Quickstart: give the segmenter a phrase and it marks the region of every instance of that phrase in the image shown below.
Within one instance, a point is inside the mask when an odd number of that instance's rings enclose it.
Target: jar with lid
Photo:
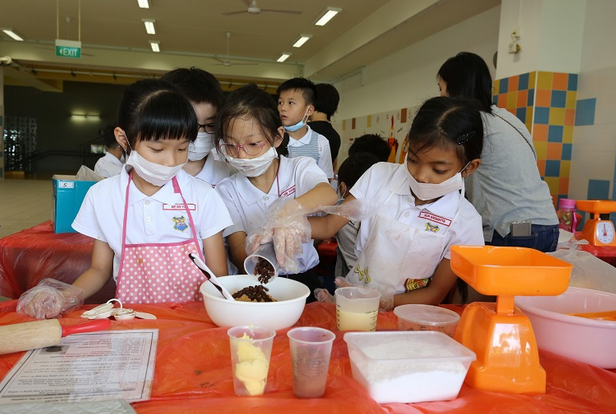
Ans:
[[[576,205],[576,200],[563,198],[559,200],[559,205],[557,214],[559,219],[559,228],[571,232],[575,232],[577,225],[577,221],[575,205]]]

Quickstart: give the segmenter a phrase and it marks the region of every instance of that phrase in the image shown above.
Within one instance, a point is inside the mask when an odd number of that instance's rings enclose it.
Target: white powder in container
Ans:
[[[460,345],[456,343],[452,344],[435,335],[424,335],[402,336],[391,334],[387,337],[379,337],[378,334],[371,337],[362,337],[359,345],[364,353],[374,360],[368,359],[352,346],[349,348],[354,378],[367,388],[372,398],[379,403],[390,403],[397,402],[406,403],[444,400],[456,398],[463,382],[472,358],[467,356],[464,361],[460,360]],[[447,341],[454,341],[447,337]],[[433,332],[432,334],[445,335]]]

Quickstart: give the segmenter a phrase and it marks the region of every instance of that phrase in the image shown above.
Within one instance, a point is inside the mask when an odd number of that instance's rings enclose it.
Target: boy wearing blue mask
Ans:
[[[282,123],[289,141],[287,145],[289,158],[300,156],[305,156],[313,158],[324,172],[329,180],[333,179],[333,171],[331,153],[329,142],[325,137],[312,130],[306,123],[314,111],[314,102],[316,94],[316,85],[306,78],[293,78],[286,81],[277,88],[278,97],[278,109]]]
[[[215,147],[215,143],[213,138],[216,118],[219,110],[224,102],[224,96],[218,80],[211,73],[195,67],[189,68],[179,68],[166,73],[161,79],[174,85],[192,105],[197,117],[198,133],[195,141],[189,144],[188,153],[188,161],[184,167],[185,171],[214,187],[223,179],[233,174],[237,171],[227,163],[216,159],[214,153],[210,154]]]

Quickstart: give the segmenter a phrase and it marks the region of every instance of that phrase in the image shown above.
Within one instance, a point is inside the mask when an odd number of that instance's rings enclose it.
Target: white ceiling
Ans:
[[[250,0],[150,0],[150,9],[140,9],[136,0],[0,0],[0,28],[11,28],[24,38],[25,42],[16,42],[0,31],[0,56],[9,56],[16,62],[4,71],[6,84],[25,84],[44,90],[61,90],[62,79],[126,84],[136,77],[156,75],[177,67],[197,66],[211,72],[224,82],[251,80],[266,85],[275,85],[292,76],[304,76],[323,82],[333,82],[358,69],[459,22],[500,4],[499,0],[256,0],[263,11],[259,14],[242,13],[231,15],[224,14],[247,10]],[[78,59],[55,57],[55,38],[82,41],[82,57]],[[328,6],[341,8],[342,12],[324,27],[314,26],[316,19]],[[157,33],[153,35],[146,34],[142,19],[154,19]],[[291,47],[300,34],[309,34],[313,37],[301,48]],[[231,66],[220,65],[220,61],[226,59],[227,32],[231,33],[229,51]],[[160,41],[161,53],[151,52],[149,40]],[[291,52],[292,56],[284,63],[275,63],[281,52]],[[266,12],[265,9],[295,11],[299,14]]]

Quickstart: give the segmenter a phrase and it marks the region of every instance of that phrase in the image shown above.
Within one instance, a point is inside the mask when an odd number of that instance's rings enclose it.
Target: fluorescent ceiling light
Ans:
[[[327,7],[325,10],[319,17],[315,23],[315,25],[319,26],[323,26],[325,25],[334,17],[340,12],[342,11],[342,9],[333,7]]]
[[[18,35],[11,29],[7,29],[2,29],[3,32],[12,38],[17,41],[23,41],[24,39]]]
[[[292,54],[290,53],[282,53],[280,57],[277,60],[277,62],[283,62],[289,58]]]
[[[153,52],[160,52],[160,43],[157,41],[149,41],[151,48]]]
[[[149,4],[148,0],[138,0],[138,4],[140,8],[143,8],[147,9],[149,8]]]
[[[305,34],[301,34],[299,39],[293,44],[293,47],[298,48],[300,47],[309,40],[312,36],[313,35]]]
[[[142,19],[143,22],[145,26],[146,32],[149,34],[156,34],[154,23],[155,23],[155,20],[151,19]]]

